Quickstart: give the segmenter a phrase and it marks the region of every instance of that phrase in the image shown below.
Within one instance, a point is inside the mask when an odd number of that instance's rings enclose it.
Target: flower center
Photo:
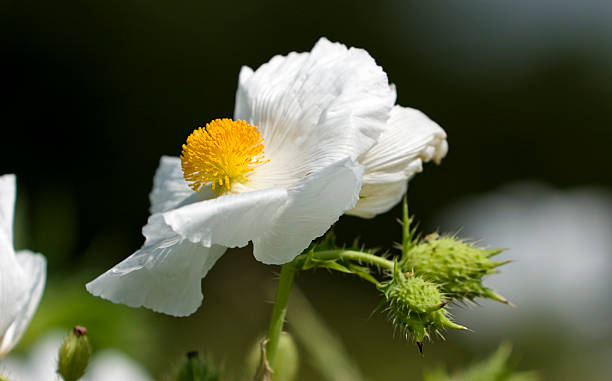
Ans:
[[[257,127],[248,124],[244,121],[234,121],[230,119],[216,119],[207,124],[204,128],[200,127],[193,131],[182,148],[181,161],[185,180],[194,191],[199,192],[207,183],[211,183],[214,190],[217,184],[220,186],[219,193],[229,191],[235,182],[243,183],[248,181],[246,176],[258,166],[269,161],[265,159],[263,140]]]

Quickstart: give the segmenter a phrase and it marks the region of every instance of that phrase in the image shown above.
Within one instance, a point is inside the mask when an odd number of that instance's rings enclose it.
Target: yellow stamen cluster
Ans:
[[[234,121],[230,119],[216,119],[207,124],[205,128],[201,127],[193,131],[187,139],[187,143],[182,146],[181,162],[185,180],[194,191],[199,192],[207,183],[211,183],[214,190],[217,184],[221,187],[218,192],[229,191],[235,182],[243,183],[247,181],[246,175],[260,165],[265,163],[263,140],[257,127],[248,124],[244,121]]]

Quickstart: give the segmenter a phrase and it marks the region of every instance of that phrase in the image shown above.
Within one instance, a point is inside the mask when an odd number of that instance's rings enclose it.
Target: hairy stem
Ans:
[[[276,296],[268,330],[266,349],[267,359],[270,366],[273,370],[275,367],[275,361],[280,337],[285,320],[287,309],[288,300],[293,282],[295,273],[298,270],[292,262],[282,265]]]
[[[382,257],[373,254],[350,250],[329,250],[327,251],[321,251],[313,253],[314,258],[327,260],[338,259],[343,259],[376,266],[383,269],[392,271],[394,267],[394,262]]]

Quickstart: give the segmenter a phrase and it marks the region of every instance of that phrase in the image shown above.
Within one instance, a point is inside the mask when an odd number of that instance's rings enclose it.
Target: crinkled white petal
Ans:
[[[363,172],[363,167],[351,159],[345,159],[308,176],[298,185],[289,189],[289,201],[276,220],[272,228],[265,230],[265,234],[253,239],[254,255],[259,261],[268,264],[281,264],[291,261],[307,247],[313,239],[324,234],[335,221],[347,210],[353,207],[358,200]]]
[[[8,353],[17,343],[21,339],[35,312],[40,302],[43,293],[46,280],[46,258],[40,254],[34,253],[26,250],[17,252],[16,258],[20,272],[22,275],[19,280],[20,284],[25,286],[25,292],[20,295],[18,305],[21,307],[17,310],[17,314],[1,339],[0,346],[0,356],[4,353]]]
[[[0,176],[0,235],[3,235],[7,240],[8,243],[12,248],[13,244],[13,224],[16,194],[16,180],[15,175],[10,174]]]
[[[8,331],[18,317],[27,300],[26,295],[28,291],[28,285],[25,273],[20,266],[15,254],[12,241],[12,230],[14,211],[16,187],[15,187],[15,175],[5,175],[0,177],[0,357],[8,350],[3,350],[5,338],[12,336]],[[13,341],[8,339],[7,342]]]
[[[427,162],[433,160],[437,163],[447,154],[446,134],[442,128],[418,110],[399,106],[394,106],[386,128],[375,146],[370,149],[360,162],[366,167],[366,173],[364,177],[364,183],[376,183],[391,182],[401,180],[407,180],[422,169],[421,162]],[[415,162],[419,164],[410,165]]]
[[[17,262],[12,246],[8,243],[6,238],[2,235],[0,238],[0,343],[2,342],[6,332],[16,319],[22,306],[25,302],[24,295],[27,289],[27,285],[22,282],[24,275]],[[5,351],[0,351],[0,355]]]
[[[27,357],[16,356],[10,355],[0,361],[0,374],[12,381],[61,381],[60,377],[57,373],[58,350],[66,334],[58,330],[54,330],[45,334],[42,339],[39,339],[36,344],[29,352]]]
[[[217,198],[188,205],[163,213],[164,222],[176,233],[192,242],[196,242],[208,247],[217,244],[229,247],[240,247],[245,246],[255,237],[259,237],[272,228],[279,212],[286,205],[288,198],[288,191],[283,188],[272,188],[264,190],[237,194],[224,195]]]
[[[406,192],[408,184],[405,180],[393,183],[373,184],[363,184],[360,193],[360,197],[359,201],[355,207],[346,213],[347,214],[363,218],[372,218],[379,214],[385,213],[398,203]]]
[[[387,77],[383,70],[365,50],[347,47],[324,39],[319,40],[310,53],[292,53],[287,56],[277,56],[254,72],[247,67],[242,70],[236,99],[235,118],[244,120],[259,127],[264,138],[265,154],[270,162],[257,168],[242,187],[237,187],[237,191],[242,191],[280,186],[289,187],[306,176],[347,157],[357,159],[375,144],[377,138],[384,129],[395,100],[395,90],[389,86]]]
[[[432,160],[437,163],[446,155],[448,148],[444,130],[419,110],[398,106],[394,106],[386,129],[381,135],[376,145],[369,150],[360,161],[367,168],[363,179],[362,198],[354,209],[346,213],[363,217],[372,217],[377,214],[386,212],[398,202],[406,188],[402,183],[407,181],[415,174],[422,171],[422,163]]]
[[[134,307],[144,306],[155,311],[177,316],[186,316],[195,312],[202,303],[201,280],[225,251],[225,247],[217,245],[208,248],[197,243],[193,243],[175,233],[165,223],[161,214],[155,214],[150,217],[148,223],[142,230],[146,238],[143,247],[111,269],[86,285],[87,290],[92,294],[114,302]]]
[[[129,357],[122,353],[114,350],[106,350],[97,354],[92,360],[85,375],[82,380],[85,381],[149,381],[153,380],[142,367]]]
[[[179,157],[162,156],[159,166],[155,174],[153,188],[149,196],[151,204],[150,211],[152,214],[159,213],[174,209],[180,206],[212,198],[216,196],[210,185],[204,188],[199,192],[195,192],[189,187],[184,178],[181,162]]]

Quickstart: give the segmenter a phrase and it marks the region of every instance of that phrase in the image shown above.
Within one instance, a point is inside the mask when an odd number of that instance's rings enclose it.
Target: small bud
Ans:
[[[297,347],[291,335],[287,332],[282,332],[279,341],[275,363],[275,367],[271,372],[271,381],[291,381],[296,379],[299,363],[299,355]],[[263,339],[260,339],[250,352],[248,358],[248,367],[252,375],[258,371],[261,373],[262,363],[262,354],[266,352],[262,350],[261,343]]]
[[[81,378],[86,370],[91,352],[91,348],[86,335],[87,332],[85,328],[80,326],[75,326],[73,330],[64,340],[59,350],[58,372],[65,381],[75,381]]]
[[[445,308],[446,304],[441,293],[436,285],[418,276],[405,277],[396,267],[393,278],[389,283],[385,285],[383,290],[388,303],[389,316],[394,324],[416,341],[421,351],[423,339],[430,338],[431,332],[440,333],[444,328],[460,329],[464,330],[466,328],[452,322],[448,317]]]
[[[501,249],[489,250],[475,247],[460,240],[450,237],[436,237],[419,244],[412,248],[407,256],[407,260],[402,265],[403,271],[410,271],[440,285],[440,290],[448,297],[456,299],[465,299],[472,300],[477,297],[488,298],[509,304],[507,300],[482,284],[483,276],[497,272],[496,268],[509,262],[507,261],[493,261],[489,258],[500,253]]]
[[[202,359],[197,351],[191,351],[186,354],[186,360],[180,369],[176,381],[219,381],[219,374],[210,362]]]

